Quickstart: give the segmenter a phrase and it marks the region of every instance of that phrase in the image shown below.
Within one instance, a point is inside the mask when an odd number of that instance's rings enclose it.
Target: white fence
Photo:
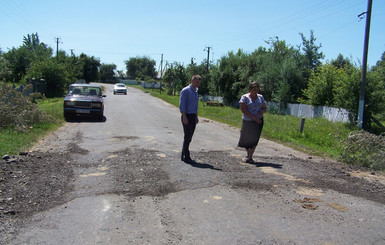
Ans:
[[[288,104],[286,109],[283,110],[284,114],[291,115],[296,117],[313,118],[323,117],[330,121],[335,122],[349,122],[349,112],[344,109],[331,107],[321,106],[314,106],[303,104]],[[278,103],[268,102],[267,104],[268,108],[272,109],[278,107]]]
[[[313,118],[317,118],[321,117],[325,118],[330,121],[335,122],[349,122],[349,114],[350,114],[347,110],[339,108],[330,107],[322,106],[314,106],[303,104],[287,104],[287,108],[279,108],[279,104],[275,102],[267,102],[268,111],[272,112],[281,113],[287,115],[291,115],[296,117]],[[202,95],[202,101],[205,102],[209,100],[218,102],[223,103],[223,97],[218,97],[207,95]],[[239,102],[234,100],[233,106],[239,108]]]
[[[142,82],[141,85],[144,89],[145,88],[160,89],[162,86],[161,87],[161,83],[157,82],[158,83],[148,83]]]

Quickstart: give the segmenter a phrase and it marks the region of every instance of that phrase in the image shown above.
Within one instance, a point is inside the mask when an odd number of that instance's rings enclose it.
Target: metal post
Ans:
[[[299,128],[299,132],[302,133],[304,128],[305,120],[305,118],[301,118]]]

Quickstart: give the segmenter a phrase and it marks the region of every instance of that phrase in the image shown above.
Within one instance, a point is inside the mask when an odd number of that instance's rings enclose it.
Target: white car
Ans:
[[[127,86],[126,88],[125,84],[121,83],[117,83],[116,85],[115,83],[113,90],[113,94],[117,94],[121,93],[123,94],[127,94]]]

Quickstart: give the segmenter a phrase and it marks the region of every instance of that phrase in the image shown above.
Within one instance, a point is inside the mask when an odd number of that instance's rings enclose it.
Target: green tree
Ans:
[[[261,66],[261,68],[255,75],[251,76],[260,82],[262,87],[261,92],[268,101],[272,100],[284,105],[291,102],[295,102],[300,97],[302,97],[302,90],[306,88],[306,83],[303,77],[303,75],[307,69],[303,62],[303,57],[298,50],[292,46],[288,46],[285,41],[279,40],[278,37],[270,39],[267,43],[271,46],[266,52],[258,52],[260,57],[258,62]]]
[[[185,82],[188,80],[186,72],[186,70],[182,64],[176,62],[172,64],[171,64],[169,68],[165,71],[165,73],[163,77],[163,81],[165,81],[167,85],[168,89],[167,93],[170,95],[175,95],[177,91],[178,92],[185,86],[186,86]]]
[[[343,68],[338,68],[335,66],[330,64],[326,64],[321,66],[315,71],[312,72],[309,82],[309,87],[304,92],[309,99],[309,102],[314,105],[323,106],[329,106],[347,109],[351,114],[351,122],[356,123],[358,112],[358,105],[360,94],[361,74],[361,70],[354,66],[346,66]],[[382,112],[385,110],[385,82],[381,78],[381,73],[377,71],[371,71],[367,73],[367,80],[365,98],[365,102],[364,129],[370,130],[370,119],[372,116]]]
[[[58,97],[63,96],[65,88],[68,86],[71,81],[68,78],[68,74],[65,65],[57,63],[52,57],[52,59],[44,60],[40,62],[35,62],[28,71],[26,75],[26,79],[29,80],[33,78],[37,80],[37,81],[44,80],[46,84],[46,92],[45,94],[47,98],[54,97]]]
[[[299,33],[302,39],[302,46],[303,44],[302,50],[304,51],[307,65],[308,68],[313,70],[321,64],[321,59],[325,58],[324,57],[323,53],[319,51],[322,46],[321,44],[317,45],[315,43],[316,39],[314,36],[314,32],[312,29],[310,32],[310,38],[308,39],[307,40],[303,33]]]
[[[23,81],[28,69],[30,68],[33,62],[41,61],[50,58],[52,54],[52,49],[40,41],[37,33],[30,35],[24,36],[23,41],[23,45],[18,48],[13,47],[12,49],[7,52],[2,54],[2,60],[3,58],[0,74],[3,77],[0,79],[15,83]]]
[[[52,55],[53,50],[45,44],[40,42],[39,37],[37,33],[29,35],[23,37],[23,46],[25,46],[29,51],[32,58],[32,62],[36,61],[40,61],[43,59],[47,59],[51,57]]]
[[[101,64],[99,59],[94,57],[95,56],[87,56],[86,54],[82,53],[79,58],[79,63],[82,68],[82,75],[81,79],[83,79],[88,83],[95,81],[97,81],[99,76],[99,68]]]
[[[152,78],[156,77],[156,71],[155,67],[156,63],[155,61],[147,57],[133,57],[125,61],[127,72],[127,76],[131,78],[142,80],[152,79]]]
[[[29,52],[27,48],[23,46],[17,49],[13,48],[6,53],[5,53],[1,56],[5,59],[6,68],[8,72],[4,73],[5,77],[6,80],[13,83],[18,83],[22,80],[31,64],[31,57]]]
[[[373,68],[372,66],[372,71],[377,72],[378,72],[381,80],[385,81],[385,52],[383,52],[381,56],[381,59],[378,61],[377,62],[375,66]]]
[[[337,58],[332,60],[331,63],[333,65],[338,68],[352,67],[353,65],[351,61],[349,60],[351,59],[346,58],[341,54],[339,54]]]
[[[334,107],[343,108],[347,110],[351,113],[351,119],[350,117],[351,122],[355,122],[357,120],[359,101],[360,93],[360,89],[361,71],[357,67],[344,64],[344,65],[332,66],[336,67],[340,66],[342,68],[337,68],[341,74],[340,79],[335,81],[333,90],[334,96]]]
[[[202,82],[199,88],[199,93],[202,95],[210,94],[210,92],[209,87],[211,83],[211,77],[209,71],[207,71],[207,63],[204,59],[200,65],[198,65],[194,63],[192,64],[190,63],[186,68],[187,79],[183,82],[184,86],[191,83],[190,82],[190,81],[193,75],[200,75],[202,78]]]
[[[242,63],[248,55],[241,50],[234,54],[231,50],[227,55],[221,57],[219,64],[219,70],[217,74],[218,77],[213,78],[217,93],[222,95],[226,104],[231,104],[238,99],[242,91],[244,90],[245,86],[241,81],[240,73],[241,73],[243,67]]]
[[[334,66],[329,64],[324,65],[320,66],[315,70],[311,72],[310,78],[308,84],[308,88],[304,90],[304,94],[308,99],[309,103],[316,106],[334,106],[335,102],[334,97],[335,83],[341,84],[346,81],[346,79],[344,71]]]
[[[114,83],[116,80],[115,71],[117,67],[115,64],[101,64],[100,69],[100,80],[103,82],[107,82]]]

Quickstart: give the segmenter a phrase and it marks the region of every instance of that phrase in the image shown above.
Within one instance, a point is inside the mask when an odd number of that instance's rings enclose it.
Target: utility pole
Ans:
[[[161,75],[160,79],[162,80],[163,74],[163,66],[162,68],[163,64],[163,54],[161,54],[161,64],[160,65]]]
[[[58,56],[59,48],[59,43],[61,38],[55,38],[55,39],[57,46],[57,53],[56,51],[57,55],[57,62],[59,58]]]
[[[366,24],[365,33],[364,48],[363,55],[362,74],[359,103],[358,114],[358,125],[361,130],[363,127],[364,118],[365,96],[366,79],[367,65],[368,48],[369,44],[369,36],[370,28],[371,16],[372,4],[372,0],[368,0],[367,11],[366,13],[361,13],[358,17],[363,16],[361,15],[366,14]]]
[[[204,49],[205,52],[207,48],[208,55],[207,56],[207,72],[209,69],[209,61],[210,49],[213,48],[209,46]]]

